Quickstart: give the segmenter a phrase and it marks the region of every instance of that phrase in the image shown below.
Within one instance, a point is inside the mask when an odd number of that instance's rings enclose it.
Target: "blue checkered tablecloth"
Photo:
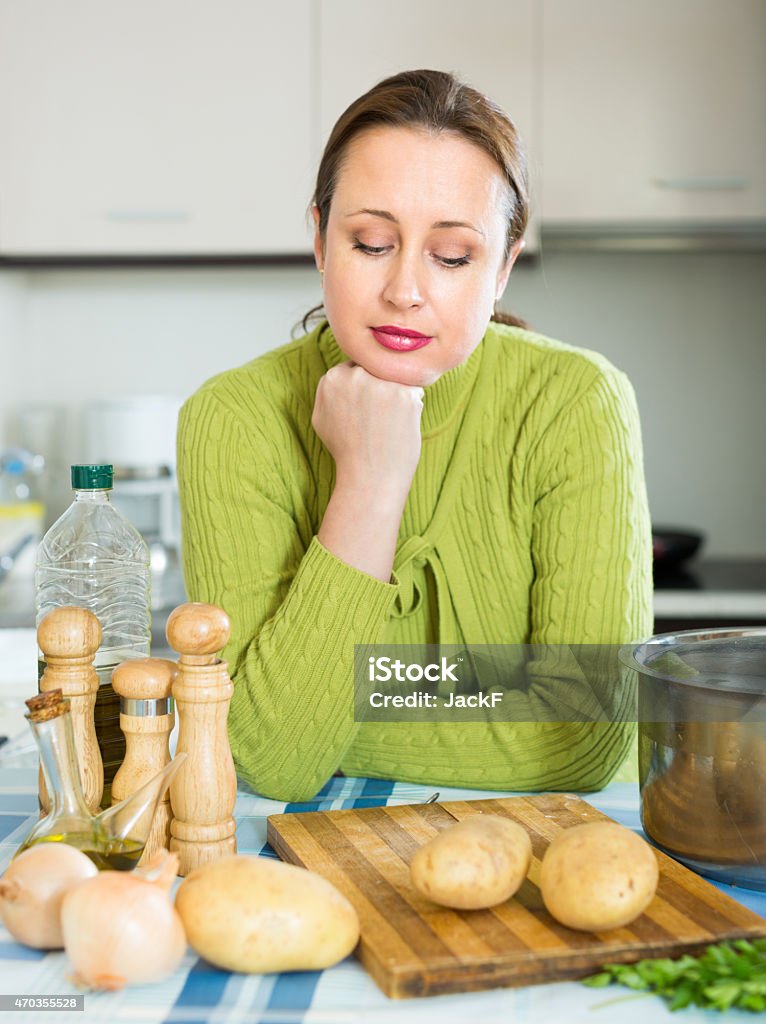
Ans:
[[[656,996],[624,998],[625,989],[593,990],[572,982],[400,1001],[388,1000],[352,956],[328,971],[265,975],[241,975],[220,971],[189,951],[179,969],[163,983],[126,989],[116,993],[85,993],[85,1012],[0,1012],[0,1024],[10,1021],[80,1024],[85,1022],[201,1024],[377,1024],[384,1021],[394,1024],[540,1024],[614,1021],[613,1011],[605,1005],[617,997],[620,1024],[645,1024],[646,1018],[694,1024],[729,1019],[753,1020],[753,1015],[736,1012],[724,1015],[690,1009],[672,1016]],[[286,804],[262,798],[241,784],[235,811],[239,852],[275,857],[266,843],[266,819],[269,814],[421,802],[435,791],[425,786],[355,778],[332,778],[311,803]],[[0,872],[4,869],[37,817],[36,754],[24,737],[0,750]],[[78,992],[67,980],[67,962],[64,952],[43,952],[22,948],[0,927],[0,994],[69,995]],[[585,798],[600,810],[633,829],[640,831],[637,785],[620,782]],[[722,889],[766,918],[766,895],[719,885]],[[492,797],[497,793],[440,788],[440,800]]]

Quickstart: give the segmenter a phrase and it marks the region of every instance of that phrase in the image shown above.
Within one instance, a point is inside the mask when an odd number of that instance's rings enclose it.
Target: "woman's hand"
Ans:
[[[383,488],[406,499],[418,464],[421,448],[420,422],[423,406],[423,389],[377,378],[357,364],[346,362],[331,368],[319,382],[312,419],[312,426],[336,462],[336,481],[359,488]]]
[[[420,422],[423,405],[423,389],[377,378],[355,363],[344,363],[330,369],[319,382],[311,424],[336,462],[336,483],[317,536],[325,548],[344,562],[385,582],[390,579],[402,513],[419,460],[421,448]]]

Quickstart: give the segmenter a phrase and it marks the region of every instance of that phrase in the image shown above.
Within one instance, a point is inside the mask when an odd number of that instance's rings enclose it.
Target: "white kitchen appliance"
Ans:
[[[142,533],[150,546],[154,568],[161,568],[156,563],[162,560],[162,553],[177,553],[180,547],[180,520],[177,489],[175,444],[177,419],[183,399],[177,396],[155,395],[106,399],[89,403],[85,410],[86,461],[92,463],[111,463],[114,468],[114,485],[112,501]]]

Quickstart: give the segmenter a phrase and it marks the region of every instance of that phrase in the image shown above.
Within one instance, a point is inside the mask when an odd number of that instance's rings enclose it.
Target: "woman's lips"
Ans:
[[[377,342],[387,349],[397,351],[413,351],[423,347],[433,340],[431,336],[427,336],[409,329],[386,325],[378,327],[372,327],[371,330]]]

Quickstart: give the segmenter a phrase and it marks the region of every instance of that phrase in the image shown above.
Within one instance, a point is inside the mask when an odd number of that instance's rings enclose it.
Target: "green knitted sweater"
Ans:
[[[386,584],[346,564],[325,549],[316,536],[334,485],[334,463],[310,425],[318,379],[344,358],[326,322],[304,337],[208,381],[184,406],[179,420],[178,455],[185,583],[190,599],[215,603],[229,612],[232,636],[224,653],[235,686],[229,714],[229,737],[238,773],[259,792],[276,799],[297,801],[311,798],[334,772],[433,784],[504,790],[597,789],[608,783],[629,748],[636,726],[599,723],[355,722],[353,711],[354,643],[540,644],[623,643],[648,636],[652,625],[651,542],[636,402],[628,379],[601,356],[525,331],[492,323],[472,357],[426,389],[422,422],[422,453],[403,515],[392,581]]]

